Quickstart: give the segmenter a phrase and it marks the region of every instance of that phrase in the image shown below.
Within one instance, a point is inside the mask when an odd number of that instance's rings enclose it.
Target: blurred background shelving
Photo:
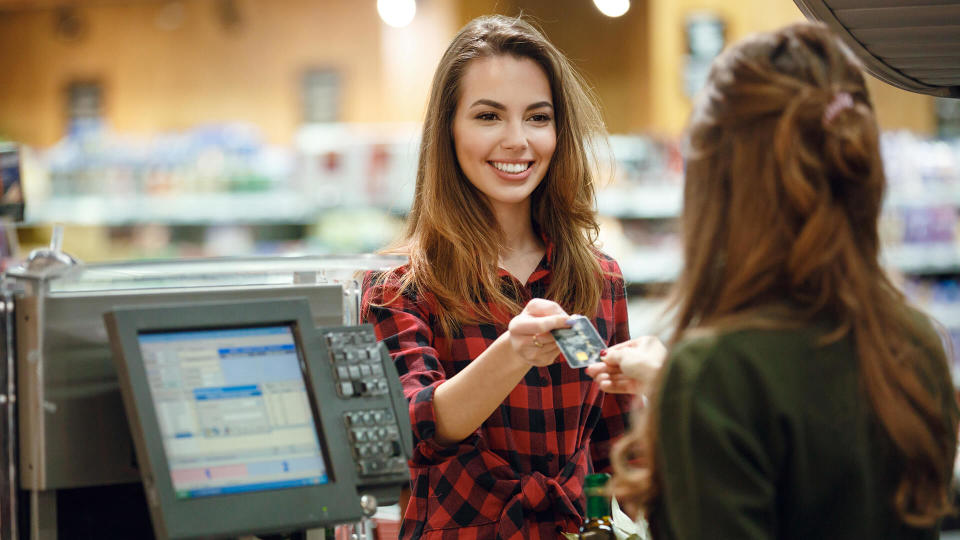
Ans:
[[[161,151],[143,151],[144,145],[124,145],[102,132],[95,135],[106,140],[58,146],[32,156],[35,177],[22,235],[53,221],[74,225],[67,241],[85,255],[84,237],[105,235],[104,241],[86,240],[110,248],[106,258],[165,257],[262,253],[331,253],[377,250],[399,234],[411,202],[418,134],[415,126],[366,127],[360,135],[356,126],[308,126],[298,137],[299,145],[288,151],[247,143],[241,160],[230,148],[207,144],[180,145],[180,159],[160,158]],[[960,141],[926,138],[899,131],[882,135],[890,186],[882,224],[884,261],[906,292],[960,338],[960,220]],[[682,266],[677,221],[682,205],[682,171],[675,142],[641,135],[611,137],[613,163],[608,180],[597,190],[602,247],[622,264],[631,295],[632,330],[636,334],[657,330],[663,305],[662,296]],[[252,133],[250,126],[223,126],[219,131]]]
[[[48,241],[51,223],[66,224],[64,247],[84,261],[229,255],[375,252],[398,235],[412,200],[420,124],[434,67],[454,32],[471,18],[485,13],[526,14],[575,62],[599,98],[612,137],[597,200],[602,248],[620,261],[628,283],[633,335],[662,329],[663,296],[681,268],[677,218],[682,207],[682,166],[678,138],[709,61],[727,42],[804,18],[791,0],[634,0],[626,13],[617,18],[602,15],[591,0],[416,0],[416,15],[406,27],[392,27],[379,17],[375,0],[0,0],[0,141],[12,142],[20,161],[26,205],[24,220],[15,230],[22,253]],[[960,341],[960,142],[960,104],[909,93],[869,81],[882,130],[884,158],[890,182],[883,223],[884,261],[906,293],[939,318]]]

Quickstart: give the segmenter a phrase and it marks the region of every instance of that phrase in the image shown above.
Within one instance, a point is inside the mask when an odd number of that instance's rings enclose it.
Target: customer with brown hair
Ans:
[[[402,520],[401,538],[499,538],[556,539],[561,531],[576,532],[584,511],[583,480],[588,471],[608,471],[611,442],[626,429],[630,396],[605,394],[588,375],[563,363],[549,330],[566,326],[569,312],[587,314],[608,345],[629,339],[623,278],[615,261],[596,250],[595,195],[589,141],[605,135],[599,113],[584,84],[564,56],[532,26],[520,19],[492,16],[475,19],[459,32],[443,55],[434,78],[423,131],[414,201],[403,240],[391,252],[408,255],[410,264],[368,280],[364,303],[366,317],[393,355],[409,405],[415,445],[411,466],[412,492]]]
[[[682,224],[685,264],[675,290],[676,322],[669,354],[647,409],[615,449],[615,490],[622,502],[645,510],[657,538],[764,539],[935,538],[939,519],[951,511],[949,487],[957,441],[958,413],[944,348],[928,317],[911,308],[886,276],[878,260],[878,221],[885,187],[876,119],[858,62],[823,25],[804,23],[744,40],[717,58],[689,124]]]

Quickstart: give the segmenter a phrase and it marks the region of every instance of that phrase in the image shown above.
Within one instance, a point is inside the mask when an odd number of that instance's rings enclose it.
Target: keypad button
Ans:
[[[339,393],[344,397],[350,397],[354,395],[354,390],[352,382],[341,382],[338,387]]]
[[[362,377],[370,377],[372,374],[371,366],[365,364],[360,366],[359,365],[359,370],[361,378]]]
[[[350,379],[359,379],[361,376],[361,374],[359,366],[351,365],[348,369]]]
[[[371,365],[371,372],[372,376],[377,377],[384,377],[384,370],[382,366],[378,363]]]

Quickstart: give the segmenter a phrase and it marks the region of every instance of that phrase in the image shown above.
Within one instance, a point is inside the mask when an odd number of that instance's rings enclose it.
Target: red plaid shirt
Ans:
[[[588,471],[608,471],[610,443],[626,429],[631,397],[602,393],[584,371],[570,368],[561,358],[548,367],[532,368],[493,414],[469,438],[450,446],[440,446],[434,439],[436,428],[433,401],[435,388],[467,366],[507,329],[508,316],[494,324],[464,325],[451,339],[441,335],[432,295],[410,293],[395,299],[396,277],[408,269],[398,268],[385,285],[367,288],[364,299],[366,317],[391,352],[408,402],[414,439],[414,452],[411,461],[412,493],[403,518],[400,535],[403,539],[557,539],[561,531],[576,532],[584,514],[583,480]],[[592,322],[609,345],[629,339],[625,290],[620,268],[613,259],[597,255],[605,276],[600,306]],[[522,289],[523,301],[545,295],[552,276],[550,268],[552,248],[548,245],[547,253]],[[502,280],[516,279],[501,270]],[[389,306],[379,307],[370,304],[382,304],[391,299]]]

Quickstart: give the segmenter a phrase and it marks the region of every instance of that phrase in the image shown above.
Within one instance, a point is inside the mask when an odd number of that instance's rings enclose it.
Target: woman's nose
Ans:
[[[527,145],[527,138],[521,122],[508,122],[505,126],[505,130],[501,142],[501,146],[505,149],[525,148]]]

